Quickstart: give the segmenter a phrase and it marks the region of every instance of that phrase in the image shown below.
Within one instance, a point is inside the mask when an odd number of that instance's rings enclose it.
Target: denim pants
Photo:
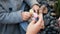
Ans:
[[[22,22],[18,25],[20,26],[20,30],[21,34],[26,34],[26,31],[28,24],[27,22]],[[26,5],[24,2],[20,10],[23,10],[23,12]]]

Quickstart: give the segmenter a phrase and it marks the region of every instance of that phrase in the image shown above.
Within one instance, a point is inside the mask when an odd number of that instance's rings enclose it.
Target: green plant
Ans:
[[[55,3],[55,10],[58,17],[60,16],[60,0],[57,0],[57,3]]]

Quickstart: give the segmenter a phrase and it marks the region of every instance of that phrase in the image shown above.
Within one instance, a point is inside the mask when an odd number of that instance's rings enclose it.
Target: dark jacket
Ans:
[[[0,34],[21,34],[20,30],[19,23],[23,21],[22,18],[21,14],[22,10],[20,10],[21,6],[22,6],[23,0],[0,0]],[[24,0],[31,8],[34,4],[38,4],[36,0]]]

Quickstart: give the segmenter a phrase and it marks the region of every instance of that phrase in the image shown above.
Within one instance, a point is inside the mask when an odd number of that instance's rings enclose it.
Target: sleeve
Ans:
[[[11,12],[9,13],[0,6],[0,23],[7,24],[14,24],[19,23],[23,21],[22,18],[22,14],[21,16],[22,10],[14,12]]]
[[[25,0],[26,3],[31,7],[36,4],[40,4],[36,1],[38,0]]]

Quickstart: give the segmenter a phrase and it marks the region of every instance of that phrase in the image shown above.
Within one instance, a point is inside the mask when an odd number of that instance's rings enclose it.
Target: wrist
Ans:
[[[36,33],[31,32],[33,33],[29,32],[28,32],[25,34],[38,34]]]

